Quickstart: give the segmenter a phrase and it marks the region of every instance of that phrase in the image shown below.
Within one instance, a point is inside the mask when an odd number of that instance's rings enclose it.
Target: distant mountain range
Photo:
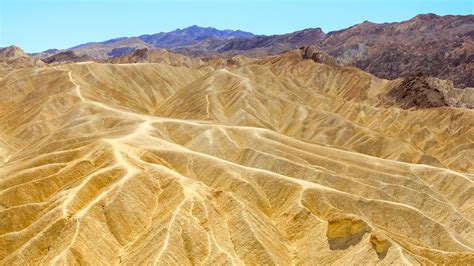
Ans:
[[[212,50],[211,47],[207,47],[206,43],[224,42],[233,39],[238,39],[256,37],[251,33],[238,30],[220,30],[209,27],[200,27],[195,25],[183,29],[179,29],[169,32],[164,32],[148,35],[143,35],[136,37],[122,37],[100,42],[91,42],[78,45],[69,49],[74,51],[79,55],[86,55],[91,56],[97,59],[102,59],[124,55],[137,49],[144,48],[162,48],[170,50],[193,47],[196,49],[208,50]],[[49,56],[58,52],[56,49],[51,49],[37,55],[43,57]]]
[[[419,72],[440,78],[452,80],[457,87],[474,87],[474,15],[460,16],[438,16],[434,14],[422,14],[404,22],[386,23],[379,24],[366,21],[343,30],[325,33],[319,28],[310,28],[282,35],[258,35],[238,30],[221,30],[196,26],[160,33],[135,37],[123,37],[100,42],[85,43],[68,49],[74,51],[75,57],[86,56],[101,60],[127,55],[138,49],[146,48],[150,50],[160,48],[193,57],[206,57],[215,55],[226,58],[230,58],[236,55],[243,55],[253,57],[262,57],[309,45],[317,47],[334,58],[338,64],[358,67],[379,77],[391,79]],[[64,50],[51,49],[35,55],[41,58],[47,58]]]

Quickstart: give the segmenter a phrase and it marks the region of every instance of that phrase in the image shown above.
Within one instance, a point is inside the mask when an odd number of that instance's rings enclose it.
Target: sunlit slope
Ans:
[[[1,264],[202,264],[429,264],[435,263],[470,264],[474,261],[473,111],[468,109],[444,108],[413,110],[383,107],[382,98],[390,88],[391,82],[377,79],[356,69],[322,65],[309,60],[300,60],[290,53],[265,59],[234,69],[195,69],[158,64],[135,64],[119,65],[86,63],[12,72],[0,81],[0,219],[0,258]]]

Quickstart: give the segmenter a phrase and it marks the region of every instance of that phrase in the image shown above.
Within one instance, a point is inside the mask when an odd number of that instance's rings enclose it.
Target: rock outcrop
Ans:
[[[81,62],[94,61],[94,59],[87,55],[78,56],[75,52],[71,50],[66,50],[68,51],[63,51],[58,53],[42,59],[43,61],[49,64],[55,63],[76,62]]]
[[[333,57],[322,51],[320,49],[313,46],[309,46],[305,47],[301,47],[300,49],[303,53],[303,58],[306,59],[310,59],[317,63],[321,63],[331,65],[336,65],[336,61]]]
[[[420,73],[403,78],[400,83],[390,90],[387,95],[387,102],[392,103],[404,109],[415,108],[452,107],[471,107],[471,102],[463,102],[456,94],[453,87],[452,82],[448,82],[432,78]]]
[[[329,245],[331,249],[345,249],[360,242],[365,233],[371,232],[371,228],[367,224],[367,223],[359,218],[352,216],[343,216],[341,217],[333,218],[328,221],[328,226],[326,236],[327,236]]]
[[[382,259],[387,255],[388,250],[391,246],[392,244],[385,234],[381,232],[375,231],[377,232],[372,232],[370,238],[370,242],[381,260]]]

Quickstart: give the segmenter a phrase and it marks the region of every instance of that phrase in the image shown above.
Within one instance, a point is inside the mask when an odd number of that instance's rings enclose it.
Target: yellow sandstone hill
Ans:
[[[42,264],[133,265],[169,264],[178,265],[262,264],[297,265],[399,264],[414,265],[446,264],[473,265],[474,259],[474,110],[466,108],[445,107],[403,109],[389,95],[407,82],[382,80],[356,69],[318,63],[315,56],[305,56],[298,50],[230,67],[205,65],[181,58],[186,66],[173,63],[102,64],[89,62],[11,71],[0,79],[0,265]]]

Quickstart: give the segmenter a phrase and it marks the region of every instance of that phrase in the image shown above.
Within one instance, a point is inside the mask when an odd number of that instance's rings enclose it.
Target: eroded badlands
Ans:
[[[284,54],[229,67],[208,65],[178,66],[164,63],[120,64],[78,63],[11,71],[0,79],[0,263],[4,265],[21,264],[139,264],[281,264],[474,264],[474,113],[472,109],[448,107],[404,109],[388,104],[387,94],[401,82],[382,80],[356,69],[322,64],[303,59],[297,50]]]

